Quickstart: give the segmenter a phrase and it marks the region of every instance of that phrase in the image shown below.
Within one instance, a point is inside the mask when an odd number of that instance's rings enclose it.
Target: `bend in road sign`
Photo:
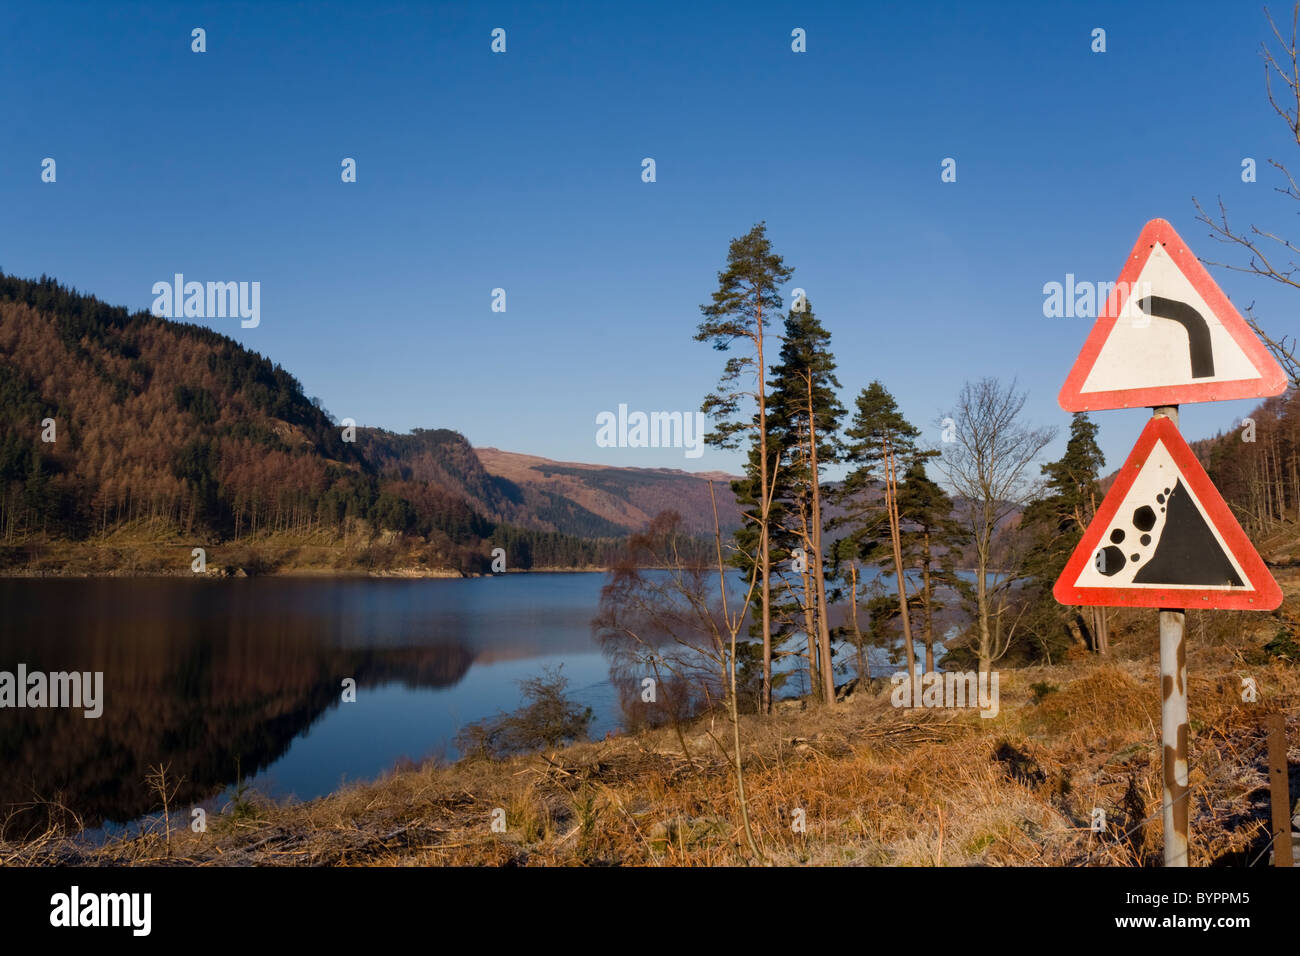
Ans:
[[[1152,417],[1053,588],[1055,597],[1062,605],[1271,610],[1281,604],[1282,594],[1246,535],[1176,427],[1167,417]]]
[[[1059,394],[1060,407],[1071,412],[1266,397],[1284,392],[1288,382],[1282,369],[1169,223],[1161,218],[1147,222]]]

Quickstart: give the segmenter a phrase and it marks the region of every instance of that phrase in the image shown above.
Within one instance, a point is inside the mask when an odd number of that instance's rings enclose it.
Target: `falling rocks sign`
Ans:
[[[1171,420],[1156,415],[1148,423],[1057,582],[1053,592],[1061,604],[1148,607],[1271,610],[1281,604],[1281,592],[1246,535]]]

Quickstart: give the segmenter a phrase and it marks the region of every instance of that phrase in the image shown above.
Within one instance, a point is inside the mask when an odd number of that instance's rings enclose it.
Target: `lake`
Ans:
[[[161,762],[186,779],[176,802],[186,807],[219,797],[240,775],[259,792],[275,798],[321,796],[348,781],[375,778],[403,759],[454,758],[453,736],[466,723],[520,706],[519,680],[562,664],[572,698],[594,709],[593,737],[618,727],[618,701],[589,629],[606,575],[532,573],[473,579],[265,578],[218,580],[100,578],[94,579],[0,580],[0,671],[103,671],[103,716],[88,720],[79,709],[0,708],[0,818],[32,800],[58,800],[91,827],[132,820],[156,808],[144,780],[151,766]],[[356,702],[342,702],[343,679],[356,680]],[[18,822],[44,818],[44,813],[28,812]]]
[[[619,700],[590,628],[607,575],[596,573],[528,573],[465,579],[290,578],[208,579],[162,578],[0,579],[0,672],[103,672],[102,716],[88,720],[81,709],[0,707],[0,823],[8,817],[7,837],[45,828],[48,801],[57,801],[93,830],[133,821],[159,808],[144,779],[160,763],[182,779],[175,806],[221,808],[238,778],[268,797],[309,799],[332,792],[345,782],[374,779],[404,760],[455,759],[454,737],[461,726],[521,705],[518,681],[562,665],[570,697],[594,710],[591,735],[597,739],[620,724]],[[343,702],[343,681],[356,681],[356,702]],[[837,669],[837,681],[851,675],[852,650]],[[800,674],[786,690],[799,693],[806,682]]]

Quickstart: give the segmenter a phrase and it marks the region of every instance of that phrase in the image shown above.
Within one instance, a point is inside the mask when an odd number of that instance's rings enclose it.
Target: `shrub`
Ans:
[[[502,714],[470,724],[460,730],[455,739],[455,745],[463,755],[498,758],[514,754],[532,752],[587,738],[594,715],[590,707],[583,707],[569,700],[566,694],[568,679],[561,674],[562,666],[555,668],[545,668],[542,675],[519,681],[522,697],[528,702],[511,714]]]
[[[1033,703],[1037,704],[1042,702],[1048,695],[1059,690],[1057,686],[1044,681],[1030,684],[1030,688],[1033,693]]]

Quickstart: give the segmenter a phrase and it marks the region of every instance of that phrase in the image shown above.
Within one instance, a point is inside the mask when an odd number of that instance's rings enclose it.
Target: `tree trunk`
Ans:
[[[760,453],[760,519],[761,615],[763,667],[760,709],[763,714],[771,713],[772,697],[772,672],[771,617],[770,512],[771,494],[768,489],[768,463],[763,336],[761,292],[758,296],[757,323],[758,422]]]
[[[851,618],[854,636],[855,647],[857,651],[857,661],[859,689],[864,688],[869,676],[863,639],[860,629],[858,619],[857,590],[857,566],[856,561],[850,561],[851,575]]]
[[[925,648],[925,673],[933,672],[935,668],[933,642],[933,619],[931,575],[930,571],[931,561],[930,532],[927,527],[923,533],[922,546],[923,602],[923,636]]]
[[[814,601],[812,585],[806,559],[801,574],[803,589],[803,610],[809,667],[809,690],[816,699],[823,699],[822,686],[820,675],[821,666],[818,662],[817,628],[814,619]],[[805,548],[810,548],[805,535]]]
[[[904,642],[909,679],[915,687],[916,671],[915,654],[910,622],[905,576],[903,566],[897,504],[897,488],[895,463],[891,446],[887,437],[884,443],[886,478],[886,504],[897,579],[899,607],[904,637]]]
[[[991,656],[991,638],[989,624],[989,612],[987,586],[987,576],[989,559],[988,555],[989,541],[985,539],[979,542],[977,546],[976,590],[977,594],[977,611],[979,634],[979,673],[986,673],[990,670]],[[985,527],[989,527],[990,523],[986,521]]]
[[[835,704],[834,675],[832,665],[832,653],[828,619],[828,605],[826,593],[822,551],[822,519],[815,419],[812,391],[812,379],[810,373],[807,379],[808,393],[810,482],[812,493],[812,539],[815,564],[812,565],[816,587],[816,596],[818,603],[818,642],[821,661],[821,673],[825,700],[830,705]]]

